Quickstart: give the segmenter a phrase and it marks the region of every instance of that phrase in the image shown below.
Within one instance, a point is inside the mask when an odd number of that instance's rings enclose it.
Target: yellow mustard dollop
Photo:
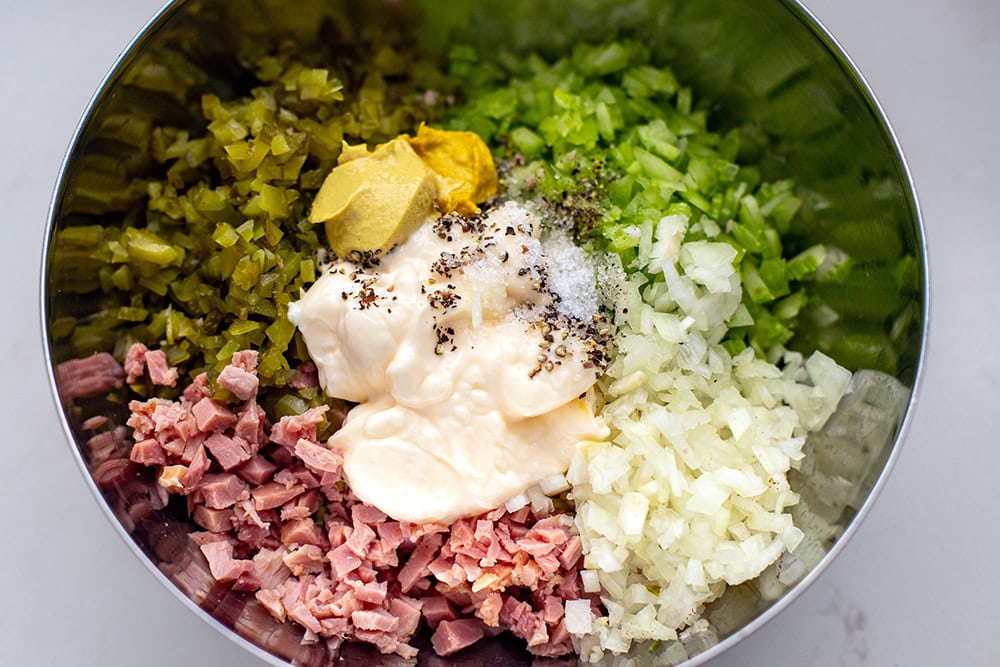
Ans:
[[[421,124],[415,137],[402,135],[369,151],[364,145],[350,146],[345,142],[338,164],[325,179],[314,201],[309,216],[311,222],[324,223],[329,245],[335,254],[344,258],[354,252],[378,251],[383,253],[406,240],[412,232],[436,212],[443,213],[455,212],[467,216],[479,213],[478,205],[493,196],[497,190],[496,168],[488,148],[475,133],[437,130]]]

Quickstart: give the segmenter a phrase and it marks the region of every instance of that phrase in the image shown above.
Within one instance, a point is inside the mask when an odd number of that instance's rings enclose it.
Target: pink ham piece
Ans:
[[[205,450],[205,446],[199,446],[190,463],[186,470],[180,476],[179,481],[185,493],[189,493],[193,490],[196,489],[210,467],[210,461]]]
[[[218,376],[217,381],[220,387],[229,391],[239,399],[245,401],[256,395],[259,387],[259,380],[257,375],[234,365],[231,364],[226,366]]]
[[[277,467],[263,456],[257,455],[235,469],[234,472],[249,483],[257,485],[263,484],[271,479]]]
[[[161,350],[151,350],[146,355],[146,364],[149,374],[151,382],[156,385],[173,387],[175,386],[179,375],[178,370],[170,365],[167,360],[165,353]]]
[[[420,600],[402,596],[393,598],[389,603],[389,612],[399,620],[397,634],[402,638],[410,638],[418,629],[421,616],[421,609],[422,605]]]
[[[234,353],[230,361],[230,365],[246,372],[253,373],[257,370],[259,355],[256,350],[241,350]]]
[[[250,399],[239,412],[235,428],[235,435],[247,441],[251,446],[252,450],[255,454],[260,446],[267,442],[267,438],[264,432],[264,414],[257,402]]]
[[[268,482],[268,483],[258,486],[251,492],[255,507],[258,511],[276,508],[295,498],[302,493],[306,488],[302,485],[286,486],[279,482]]]
[[[311,469],[319,473],[329,472],[340,476],[343,464],[343,456],[339,451],[333,450],[314,443],[307,439],[301,438],[295,443],[294,454]]]
[[[234,513],[232,509],[216,510],[209,508],[204,505],[198,505],[193,512],[193,520],[200,526],[206,530],[217,533],[224,533],[232,530]]]
[[[359,610],[352,613],[351,617],[352,621],[356,627],[365,630],[374,630],[392,633],[398,629],[401,620],[387,611],[380,609],[374,610]]]
[[[322,550],[317,546],[310,544],[295,548],[283,557],[283,561],[286,567],[288,567],[294,576],[300,576],[303,574],[318,574],[324,572],[324,555]]]
[[[483,636],[482,624],[477,620],[465,619],[450,621],[442,621],[432,636],[431,641],[436,653],[441,656],[450,655],[479,641]]]
[[[306,491],[306,492],[282,506],[280,513],[280,517],[282,521],[293,521],[297,519],[302,519],[310,517],[316,513],[323,501],[321,494],[315,490]]]
[[[70,402],[81,397],[123,387],[125,375],[121,365],[108,353],[102,352],[84,358],[69,360],[56,366],[55,373],[61,396],[65,402]]]
[[[209,398],[204,398],[190,408],[199,429],[205,432],[211,432],[222,431],[234,425],[236,421],[235,415],[224,404]]]
[[[261,549],[254,555],[252,560],[254,565],[255,571],[263,589],[276,589],[290,578],[291,572],[284,563],[284,557],[287,552],[282,546],[275,549]]]
[[[148,439],[136,443],[132,448],[130,455],[131,460],[142,465],[150,466],[157,465],[162,465],[166,463],[166,455],[163,449],[156,440]]]
[[[302,518],[293,520],[283,524],[280,529],[281,541],[286,547],[302,545],[314,545],[318,547],[326,546],[327,542],[327,538],[311,518]]]
[[[432,534],[423,536],[408,560],[399,573],[398,579],[403,593],[410,591],[417,581],[430,574],[429,565],[434,558],[434,554],[441,546],[443,542],[443,536],[439,534]]]
[[[301,414],[282,417],[272,428],[270,435],[271,442],[291,448],[294,448],[300,439],[316,442],[317,425],[323,420],[323,415],[329,410],[329,406],[324,405],[311,408]]]
[[[362,564],[362,560],[344,543],[332,550],[329,554],[329,561],[333,571],[337,578],[344,578],[351,572],[357,569]]]
[[[215,460],[227,471],[249,460],[251,456],[249,443],[238,436],[228,436],[217,432],[209,435],[204,444]]]
[[[185,401],[190,404],[195,404],[204,398],[209,397],[211,393],[208,386],[208,377],[206,373],[201,373],[194,378],[191,384],[184,388],[182,395]]]
[[[196,490],[199,499],[208,507],[212,509],[223,509],[233,506],[239,499],[246,487],[245,483],[233,474],[224,473],[220,474],[205,474]]]
[[[526,641],[530,652],[541,657],[572,654],[572,642],[564,623],[564,600],[585,597],[579,579],[582,545],[567,516],[538,517],[528,506],[510,514],[503,507],[447,525],[398,523],[378,509],[360,502],[342,482],[342,455],[316,440],[319,424],[328,419],[335,426],[340,416],[321,406],[271,424],[252,393],[235,406],[212,400],[204,373],[187,386],[178,402],[156,398],[130,403],[134,444],[122,428],[93,437],[92,466],[109,457],[115,458],[93,474],[105,485],[125,494],[143,478],[136,474],[139,464],[158,468],[159,496],[138,495],[139,501],[119,508],[133,524],[164,503],[167,492],[186,495],[191,518],[206,531],[191,536],[209,563],[205,595],[221,582],[234,591],[256,592],[256,596],[231,596],[225,599],[243,600],[293,637],[336,649],[344,641],[367,642],[380,651],[411,659],[417,652],[409,642],[424,620],[433,632],[432,645],[440,655],[451,655],[488,634],[509,630]],[[257,354],[235,354],[221,383],[237,398],[241,382],[256,376]],[[142,353],[147,368],[151,352]]]
[[[144,375],[144,370],[148,369],[151,382],[156,385],[174,387],[179,376],[178,370],[169,364],[165,353],[161,350],[150,350],[141,343],[135,343],[128,349],[124,362],[124,370],[126,374],[126,382],[131,384],[137,382]]]

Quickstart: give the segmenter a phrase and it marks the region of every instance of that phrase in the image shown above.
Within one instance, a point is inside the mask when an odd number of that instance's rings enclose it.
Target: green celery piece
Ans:
[[[580,45],[574,50],[573,61],[580,71],[588,74],[605,75],[622,70],[627,67],[633,55],[634,45],[617,42],[610,42],[603,45],[594,46]]]
[[[530,129],[523,126],[519,126],[511,131],[510,137],[511,141],[518,152],[528,159],[532,159],[540,155],[544,150],[545,144],[541,137]]]
[[[646,174],[650,177],[671,183],[681,183],[683,179],[683,174],[662,159],[639,147],[635,147],[634,153],[637,163]]]
[[[756,304],[762,304],[774,300],[775,296],[771,291],[761,276],[755,263],[747,258],[745,258],[742,264],[741,271],[742,280],[745,293],[749,296],[752,302]]]
[[[734,222],[728,226],[729,232],[738,245],[750,253],[761,254],[767,246],[767,240],[762,228]]]
[[[776,298],[784,296],[789,293],[788,280],[785,274],[785,260],[779,257],[766,259],[760,263],[759,274],[761,279],[767,287],[769,292]]]

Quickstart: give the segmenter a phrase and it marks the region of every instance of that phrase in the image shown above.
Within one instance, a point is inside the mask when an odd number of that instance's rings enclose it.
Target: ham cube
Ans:
[[[213,433],[205,440],[205,445],[216,461],[221,465],[224,470],[228,471],[251,458],[250,446],[245,440],[237,436],[230,437],[219,433]]]
[[[462,619],[451,621],[442,621],[432,636],[431,641],[436,653],[441,656],[450,655],[473,644],[483,637],[483,631],[481,621],[470,619]]]

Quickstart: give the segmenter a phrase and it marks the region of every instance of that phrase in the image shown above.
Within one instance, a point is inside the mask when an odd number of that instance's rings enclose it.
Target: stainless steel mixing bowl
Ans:
[[[400,14],[416,3],[438,16],[427,49],[442,48],[455,28],[485,46],[540,49],[556,54],[576,42],[628,31],[642,38],[660,61],[671,64],[699,97],[716,101],[713,122],[720,127],[744,126],[767,149],[746,155],[767,178],[794,178],[806,203],[794,236],[802,242],[827,242],[843,246],[863,267],[854,282],[831,296],[849,317],[813,335],[830,354],[864,360],[861,365],[887,372],[860,372],[853,394],[827,428],[808,441],[806,461],[791,480],[809,508],[796,517],[814,536],[807,549],[769,569],[757,581],[732,588],[705,611],[709,625],[687,634],[672,655],[697,665],[724,651],[771,618],[814,580],[843,546],[875,499],[895,456],[918,379],[927,330],[927,263],[917,202],[902,154],[875,97],[844,52],[804,7],[791,0],[565,0],[561,3],[496,0],[466,3],[269,0],[196,0],[171,2],[137,37],[114,67],[87,110],[65,162],[52,205],[43,267],[42,318],[52,384],[73,452],[90,487],[120,535],[156,577],[206,622],[271,664],[324,665],[334,660],[319,645],[300,646],[301,630],[277,624],[251,598],[214,583],[197,551],[188,546],[186,516],[168,509],[138,513],[133,502],[149,490],[141,480],[99,490],[89,465],[80,410],[63,401],[52,367],[71,356],[66,332],[93,313],[95,301],[62,262],[68,249],[55,242],[58,231],[131,214],[115,194],[146,167],[143,133],[151,121],[183,122],[186,101],[148,84],[157,77],[136,77],[139,68],[158,67],[166,74],[190,78],[191,96],[209,91],[226,98],[243,92],[251,80],[234,57],[234,43],[255,39],[262,48],[286,38],[324,50],[323,33],[286,18],[323,15],[329,7],[347,6],[346,16],[364,17],[374,11]],[[516,645],[497,638],[448,661],[422,656],[425,664],[529,664],[530,658]],[[122,404],[111,401],[87,409],[102,412],[119,425],[126,416]],[[234,35],[232,17],[240,12],[261,18],[251,29]],[[377,663],[376,655],[352,648],[342,658],[360,665]]]

